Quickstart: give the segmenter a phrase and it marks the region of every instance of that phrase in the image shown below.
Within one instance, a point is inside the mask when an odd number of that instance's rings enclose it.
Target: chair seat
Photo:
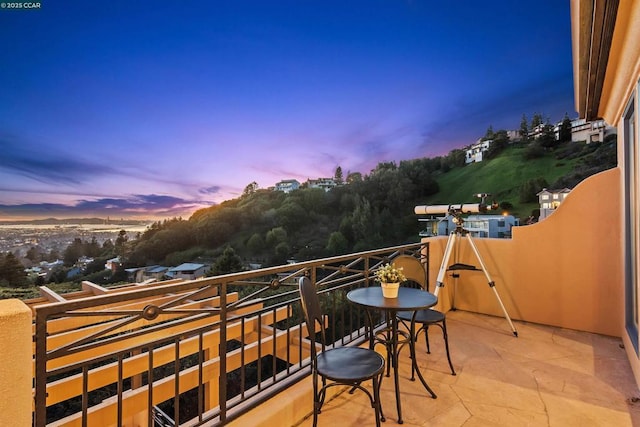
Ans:
[[[317,367],[318,373],[334,381],[351,382],[358,382],[364,379],[368,379],[380,374],[384,368],[385,359],[375,351],[364,348],[356,347],[341,347],[327,350],[317,355]]]
[[[424,310],[418,310],[415,319],[416,323],[436,323],[444,321],[445,316],[442,312],[432,309],[426,309]],[[414,312],[412,311],[403,311],[397,313],[397,317],[402,320],[411,322]]]

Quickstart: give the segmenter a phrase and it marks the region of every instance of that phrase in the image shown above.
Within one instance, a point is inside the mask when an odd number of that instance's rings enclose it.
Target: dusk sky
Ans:
[[[369,173],[380,162],[440,156],[475,142],[491,126],[495,129],[518,129],[522,117],[539,113],[553,122],[577,115],[574,110],[569,0],[440,2],[423,0],[169,1],[41,1],[39,9],[0,11],[0,219],[97,216],[150,218],[187,217],[195,210],[239,196],[252,180],[265,189],[284,179],[305,180],[333,176],[337,165],[347,172]]]

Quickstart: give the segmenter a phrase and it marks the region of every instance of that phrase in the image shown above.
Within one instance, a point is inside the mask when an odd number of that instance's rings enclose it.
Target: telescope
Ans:
[[[498,208],[498,205],[495,201],[490,204],[486,204],[486,198],[491,195],[487,193],[479,193],[474,196],[481,198],[480,203],[453,204],[447,205],[425,205],[415,206],[414,210],[415,214],[422,215],[430,215],[447,214],[456,215],[476,213],[484,213]]]

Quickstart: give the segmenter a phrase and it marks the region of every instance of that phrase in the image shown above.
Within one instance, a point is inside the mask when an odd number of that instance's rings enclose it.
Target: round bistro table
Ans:
[[[404,287],[399,287],[397,298],[383,298],[381,287],[373,286],[374,287],[358,288],[347,293],[347,300],[359,306],[365,308],[370,327],[370,347],[374,348],[375,343],[379,342],[385,345],[393,367],[397,410],[399,424],[403,423],[402,417],[398,370],[398,358],[401,344],[409,343],[413,368],[417,371],[419,379],[434,400],[437,397],[424,378],[416,362],[414,338],[412,334],[398,330],[398,320],[396,314],[400,311],[413,311],[427,309],[437,304],[437,297],[432,293],[419,289]],[[375,333],[373,330],[372,311],[384,312],[387,327]],[[415,312],[410,326],[412,332],[415,327]],[[386,372],[389,377],[389,365]]]

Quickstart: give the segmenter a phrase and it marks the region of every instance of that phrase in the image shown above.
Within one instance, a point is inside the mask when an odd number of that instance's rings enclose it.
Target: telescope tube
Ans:
[[[485,212],[493,208],[495,209],[493,205],[487,205],[483,203],[473,203],[469,204],[462,204],[440,205],[427,205],[415,206],[414,210],[415,214],[422,215],[431,215],[455,213],[460,213],[464,214]]]

